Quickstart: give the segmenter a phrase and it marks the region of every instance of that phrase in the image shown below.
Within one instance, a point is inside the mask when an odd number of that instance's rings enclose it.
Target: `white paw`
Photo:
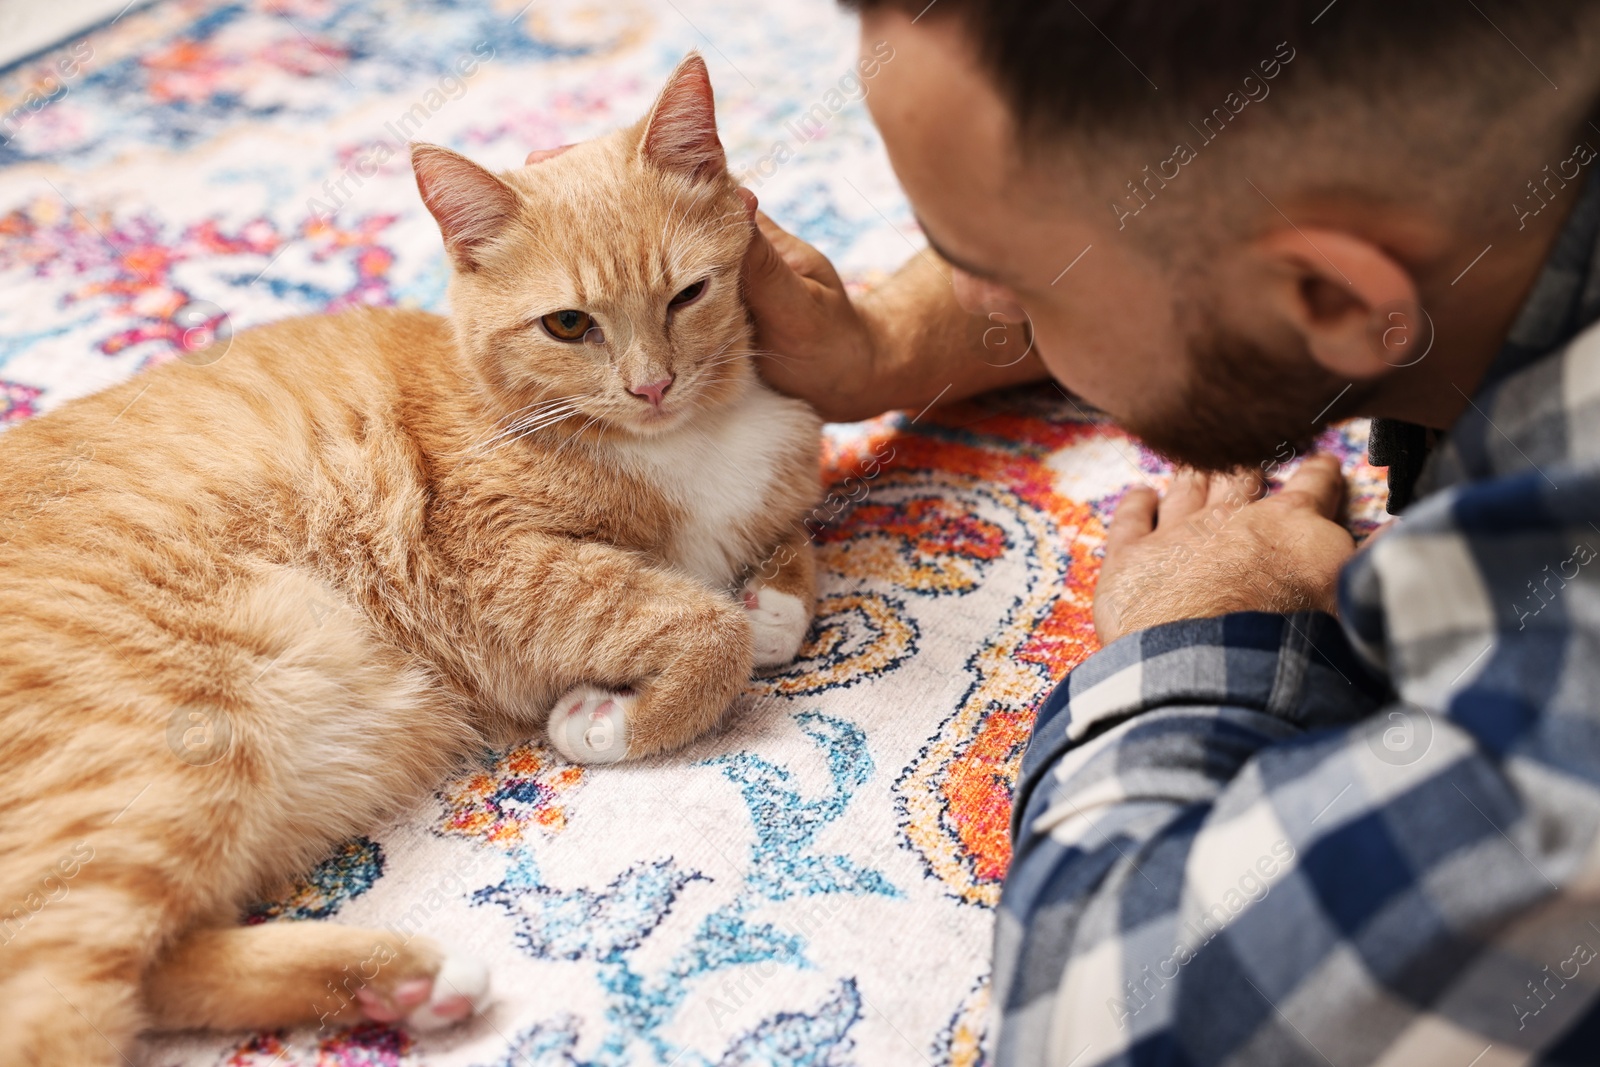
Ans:
[[[756,666],[763,667],[787,664],[795,658],[808,631],[810,622],[809,614],[799,598],[769,587],[758,586],[752,583],[745,586],[743,597],[746,617],[751,627]]]
[[[432,1031],[447,1028],[480,1011],[488,1003],[490,984],[488,967],[478,959],[451,951],[447,954],[435,978],[429,999],[406,1016],[407,1027],[419,1031]]]
[[[387,991],[370,984],[355,991],[364,1016],[372,1021],[389,1024],[403,1022],[407,1027],[419,1031],[440,1030],[456,1024],[482,1009],[489,1001],[489,971],[478,959],[453,951],[446,951],[435,976],[405,980]]]
[[[637,699],[634,695],[618,694],[590,687],[581,687],[570,692],[557,703],[549,717],[548,732],[552,746],[569,761],[582,764],[607,764],[622,761],[626,755],[628,736],[628,718]]]

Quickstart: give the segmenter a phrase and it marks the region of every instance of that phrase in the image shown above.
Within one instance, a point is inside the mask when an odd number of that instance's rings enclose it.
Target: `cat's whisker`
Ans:
[[[529,415],[534,405],[530,405],[495,420],[490,436],[484,440],[490,440],[497,436],[509,426],[513,426],[518,422]]]
[[[747,357],[740,355],[726,357],[722,359],[704,361],[697,365],[696,370],[701,371],[707,371],[715,369],[719,367],[740,363],[745,361]]]
[[[781,362],[788,362],[793,360],[797,357],[769,350],[749,350],[748,355],[754,359],[769,359]]]
[[[524,406],[496,420],[496,424],[503,425],[520,417],[527,413],[537,409],[571,401],[579,398],[578,393],[568,396],[549,398],[542,398]]]
[[[548,411],[537,418],[520,421],[475,446],[475,451],[486,451],[511,437],[517,437],[541,426],[549,419],[565,418],[572,411]]]
[[[549,409],[570,403],[580,398],[578,394],[543,399],[518,410],[515,414],[516,418],[521,418],[532,412]],[[508,420],[502,419],[502,423]]]
[[[503,424],[509,420],[513,420],[522,414],[547,401],[540,400],[526,405],[496,419],[496,424]]]
[[[736,342],[731,342],[706,355],[701,362],[706,363],[714,361],[723,362],[752,358],[754,354],[750,349],[741,347],[736,351],[730,352]]]
[[[484,451],[508,439],[518,439],[579,412],[578,406],[569,404],[562,408],[543,412],[538,417],[524,420],[477,446],[477,451]]]
[[[580,412],[575,406],[572,410],[559,413],[551,416],[535,424],[524,428],[506,443],[523,439],[558,423]]]
[[[565,396],[545,398],[518,410],[520,414],[554,407],[581,399],[581,394],[573,394]]]
[[[522,426],[532,421],[537,421],[545,413],[563,405],[570,406],[571,401],[578,399],[578,395],[545,399],[525,406],[496,421],[497,432],[483,442],[479,447],[488,445],[508,434],[515,432]]]
[[[725,343],[696,363],[696,369],[704,370],[731,363],[735,363],[748,358],[750,354],[749,350],[741,348],[739,351],[730,353],[730,349],[741,342],[736,338]]]
[[[571,411],[576,409],[576,405],[570,401],[557,405],[548,405],[521,417],[503,430],[500,436],[521,431],[530,425],[543,421],[549,416]]]
[[[565,419],[573,418],[573,413],[566,413],[532,426],[525,427],[516,434],[501,442],[501,446],[508,445],[533,436],[542,430],[546,430]]]
[[[547,429],[567,419],[573,418],[574,414],[582,414],[575,407],[574,410],[552,419],[548,419],[537,426],[531,427],[522,434],[518,434],[513,440],[520,440]],[[589,426],[590,422],[594,422],[594,418],[590,418],[583,426]],[[582,435],[582,427],[579,427],[578,433]],[[562,448],[565,448],[567,442],[562,442]],[[555,454],[560,454],[560,448],[554,453]]]
[[[702,364],[708,362],[722,358],[732,346],[734,342],[729,342],[710,353],[702,360]],[[738,358],[742,357],[743,353],[735,353],[731,358]]]
[[[521,420],[482,442],[477,446],[479,450],[489,449],[505,439],[519,435],[531,427],[536,425],[546,416],[542,415],[538,418]]]

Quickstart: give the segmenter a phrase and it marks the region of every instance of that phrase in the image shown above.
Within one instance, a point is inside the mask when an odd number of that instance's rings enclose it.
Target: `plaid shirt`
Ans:
[[[999,1064],[1337,1065],[1485,1067],[1600,1063],[1600,325],[1600,183],[1590,182],[1485,385],[1422,471],[1417,500],[1398,525],[1354,557],[1341,578],[1342,623],[1324,614],[1244,614],[1165,625],[1124,637],[1082,663],[1043,704],[1019,782],[1012,832],[1016,851],[997,917],[995,979]]]

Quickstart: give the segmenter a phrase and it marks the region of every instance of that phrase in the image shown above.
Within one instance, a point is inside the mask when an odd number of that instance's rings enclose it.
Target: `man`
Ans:
[[[1190,467],[1164,497],[1133,488],[1115,513],[1094,609],[1105,648],[1079,666],[1042,707],[1017,791],[1012,864],[998,919],[994,983],[1000,1064],[1494,1064],[1600,1063],[1600,331],[1600,182],[1591,176],[1600,139],[1600,6],[1576,0],[1313,0],[935,0],[861,0],[864,42],[893,45],[868,102],[933,250],[854,304],[822,256],[762,217],[746,278],[773,382],[843,420],[1049,375]],[[1309,459],[1280,494],[1256,500],[1257,473],[1338,418],[1377,416],[1374,446],[1405,516],[1359,554],[1336,521],[1343,484],[1334,462]],[[1020,321],[1035,347],[1020,362],[984,349],[968,312]]]

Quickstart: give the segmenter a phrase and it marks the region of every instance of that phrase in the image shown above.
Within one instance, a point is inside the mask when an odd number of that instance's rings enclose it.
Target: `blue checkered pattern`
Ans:
[[[1243,614],[1160,627],[1124,637],[1080,665],[1044,704],[1026,756],[1013,818],[1014,854],[995,933],[1000,1065],[1441,1065],[1600,1064],[1600,357],[1599,184],[1589,185],[1488,379],[1424,470],[1415,506],[1347,566],[1341,584],[1342,623],[1324,615]]]

